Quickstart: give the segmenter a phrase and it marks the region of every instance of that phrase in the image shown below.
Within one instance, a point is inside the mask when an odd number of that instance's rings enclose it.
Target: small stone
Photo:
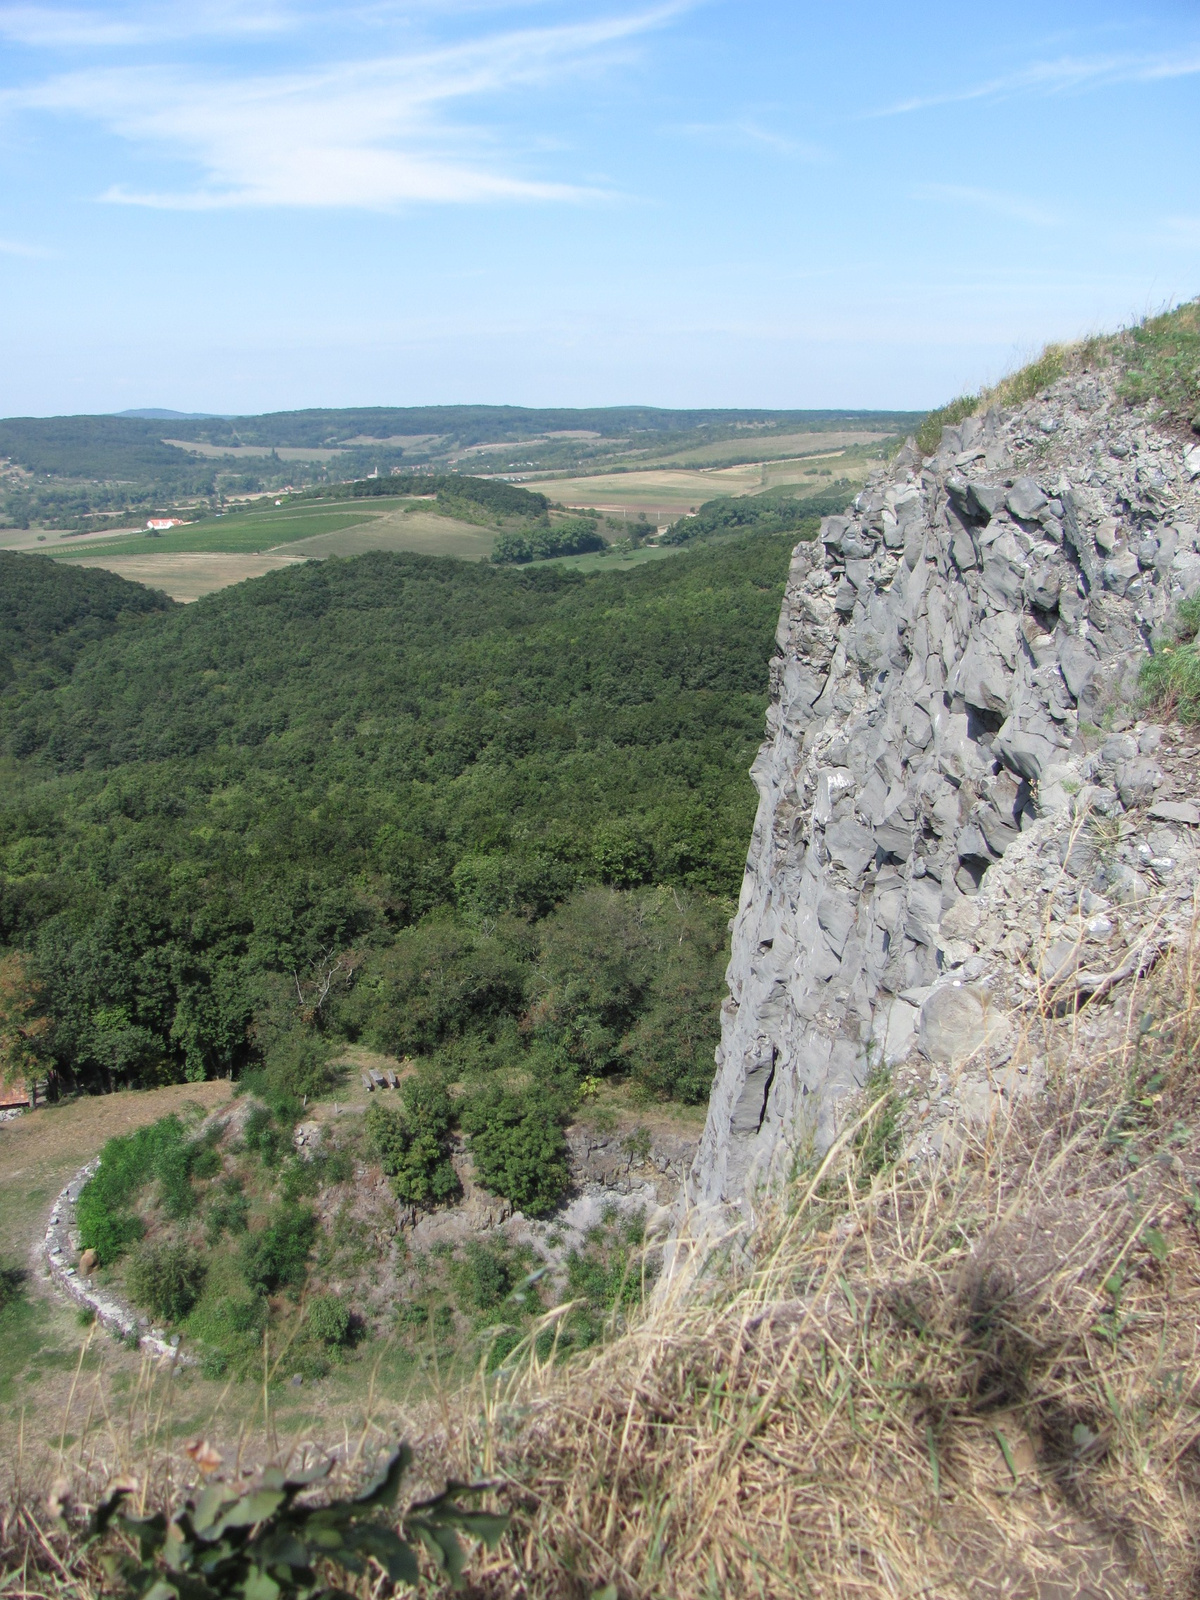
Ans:
[[[1122,803],[1127,807],[1147,804],[1152,800],[1154,791],[1163,781],[1163,774],[1149,758],[1143,757],[1123,763],[1117,771],[1117,787]]]
[[[1200,806],[1190,801],[1168,801],[1155,802],[1149,809],[1150,818],[1177,823],[1200,828]]]
[[[1026,521],[1035,519],[1040,511],[1048,505],[1048,498],[1042,491],[1032,477],[1022,476],[1017,479],[1006,498],[1006,504],[1012,515],[1020,520]]]
[[[995,1043],[1008,1031],[1007,1017],[991,1008],[986,993],[974,986],[956,982],[934,990],[921,1007],[919,1033],[920,1050],[931,1061],[955,1064],[975,1055],[990,1043]]]
[[[1102,520],[1095,530],[1094,536],[1097,547],[1105,556],[1112,556],[1119,547],[1118,523],[1116,519],[1108,518]]]
[[[293,1387],[299,1387],[303,1385],[303,1376],[298,1373],[291,1377],[290,1382]]]

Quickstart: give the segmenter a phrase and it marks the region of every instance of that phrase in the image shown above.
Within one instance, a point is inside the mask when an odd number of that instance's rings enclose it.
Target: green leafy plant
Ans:
[[[530,1216],[542,1216],[552,1210],[564,1193],[568,1180],[565,1138],[557,1120],[549,1113],[544,1095],[533,1092],[523,1094],[491,1087],[463,1104],[459,1120],[470,1136],[471,1149],[481,1182],[492,1192],[507,1198]]]
[[[99,1168],[80,1193],[76,1214],[83,1249],[93,1248],[101,1265],[111,1264],[142,1236],[143,1224],[129,1209],[141,1190],[156,1177],[162,1181],[165,1202],[172,1215],[187,1215],[191,1197],[185,1129],[173,1113],[148,1127],[109,1140],[102,1149]]]
[[[333,1293],[316,1296],[308,1302],[305,1320],[307,1331],[311,1337],[328,1346],[339,1347],[349,1343],[352,1326],[352,1315],[350,1309],[340,1296]]]
[[[113,1579],[121,1578],[134,1594],[156,1600],[350,1600],[345,1589],[329,1581],[338,1570],[361,1578],[374,1562],[392,1582],[416,1586],[421,1576],[416,1553],[422,1548],[455,1589],[461,1587],[466,1556],[459,1535],[466,1534],[494,1548],[506,1530],[508,1517],[463,1506],[457,1497],[480,1494],[489,1485],[449,1482],[441,1495],[414,1504],[395,1528],[377,1514],[395,1506],[403,1476],[413,1461],[410,1448],[401,1445],[374,1482],[356,1496],[324,1505],[297,1504],[298,1497],[329,1474],[331,1463],[291,1477],[270,1468],[255,1486],[243,1492],[226,1484],[212,1484],[168,1517],[162,1512],[139,1518],[126,1510],[129,1488],[118,1488],[96,1509],[89,1533],[99,1541],[117,1530],[137,1543],[135,1558],[114,1551],[105,1558]]]
[[[282,1287],[295,1285],[302,1281],[316,1234],[316,1216],[307,1208],[282,1205],[275,1208],[265,1229],[244,1238],[241,1249],[241,1263],[244,1276],[251,1288],[261,1293],[272,1293]]]
[[[435,1082],[414,1078],[405,1081],[400,1107],[376,1101],[367,1108],[366,1131],[398,1198],[411,1204],[434,1205],[455,1196],[460,1186],[449,1156],[449,1136],[453,1115],[452,1103],[445,1089]]]
[[[199,1297],[206,1274],[205,1262],[185,1244],[145,1244],[134,1256],[130,1264],[127,1280],[129,1291],[135,1303],[148,1309],[155,1317],[174,1321],[186,1316]]]

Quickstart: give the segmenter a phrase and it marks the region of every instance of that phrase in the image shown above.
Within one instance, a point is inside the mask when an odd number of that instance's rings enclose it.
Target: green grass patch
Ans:
[[[1196,637],[1200,632],[1200,595],[1181,602],[1177,609],[1171,640],[1160,642],[1153,656],[1143,663],[1140,675],[1140,685],[1148,705],[1164,716],[1174,716],[1184,723],[1200,723],[1200,646]]]
[[[69,560],[92,555],[131,554],[208,553],[252,554],[303,539],[336,532],[374,520],[381,513],[373,510],[290,507],[207,518],[155,536],[142,532],[117,539],[82,543],[75,549],[55,553],[55,560]]]
[[[53,1343],[48,1330],[48,1308],[43,1302],[34,1300],[28,1293],[27,1273],[23,1269],[0,1262],[0,1404],[6,1404],[18,1397],[16,1385],[22,1380],[30,1382],[48,1367],[61,1368],[70,1360],[70,1354]]]
[[[1121,385],[1121,396],[1136,403],[1156,400],[1174,415],[1186,420],[1200,432],[1200,301],[1194,300],[1169,312],[1146,319],[1127,334],[1126,373]]]

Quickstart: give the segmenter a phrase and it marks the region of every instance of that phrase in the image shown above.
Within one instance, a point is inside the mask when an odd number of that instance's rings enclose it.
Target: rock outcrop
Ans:
[[[849,514],[824,520],[819,540],[795,548],[777,636],[766,738],[751,773],[761,796],[733,938],[718,1066],[706,1128],[687,1186],[693,1206],[750,1214],[756,1192],[829,1143],[875,1061],[910,1062],[930,1081],[925,1103],[986,1111],[990,1096],[1028,1086],[996,1078],[1012,1055],[1010,1016],[1049,990],[1099,995],[1146,959],[1146,929],[1181,922],[1194,878],[1195,767],[1159,730],[1136,722],[1139,666],[1179,600],[1200,590],[1200,449],[1118,400],[1113,374],[1070,375],[1016,411],[993,410],[945,429],[937,454],[923,462],[912,443],[870,481]]]

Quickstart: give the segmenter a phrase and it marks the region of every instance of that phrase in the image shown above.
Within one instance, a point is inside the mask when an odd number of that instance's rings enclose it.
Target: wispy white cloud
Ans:
[[[43,247],[15,240],[0,238],[0,255],[32,259],[42,259],[49,258],[54,252]]]
[[[1017,71],[975,84],[930,95],[911,97],[866,114],[870,118],[905,114],[939,106],[981,100],[999,100],[1030,93],[1052,93],[1123,82],[1154,82],[1200,74],[1200,46],[1190,45],[1174,53],[1151,55],[1119,54],[1085,57],[1066,57],[1032,63]]]
[[[1056,226],[1062,221],[1060,214],[1025,199],[984,188],[942,183],[923,183],[916,186],[910,191],[914,199],[963,205],[1011,220],[1042,226]]]
[[[277,33],[291,26],[294,18],[271,0],[199,0],[192,5],[154,4],[121,8],[109,6],[91,9],[20,4],[0,4],[0,37],[38,48],[65,50],[124,47],[203,36],[240,38]]]
[[[782,156],[815,162],[825,160],[825,153],[816,145],[786,137],[763,127],[756,122],[745,118],[708,123],[691,123],[682,125],[681,131],[689,135],[729,147],[766,149]]]
[[[203,173],[198,184],[176,192],[141,192],[117,183],[102,198],[115,203],[190,210],[256,206],[387,208],[407,201],[572,200],[590,192],[574,184],[535,180],[506,171],[495,139],[481,129],[451,124],[442,112],[456,102],[519,91],[627,58],[632,41],[687,9],[681,0],[636,13],[584,23],[509,31],[443,48],[278,73],[220,77],[184,68],[121,67],[84,69],[0,95],[0,108],[84,116],[157,155],[184,157]]]

